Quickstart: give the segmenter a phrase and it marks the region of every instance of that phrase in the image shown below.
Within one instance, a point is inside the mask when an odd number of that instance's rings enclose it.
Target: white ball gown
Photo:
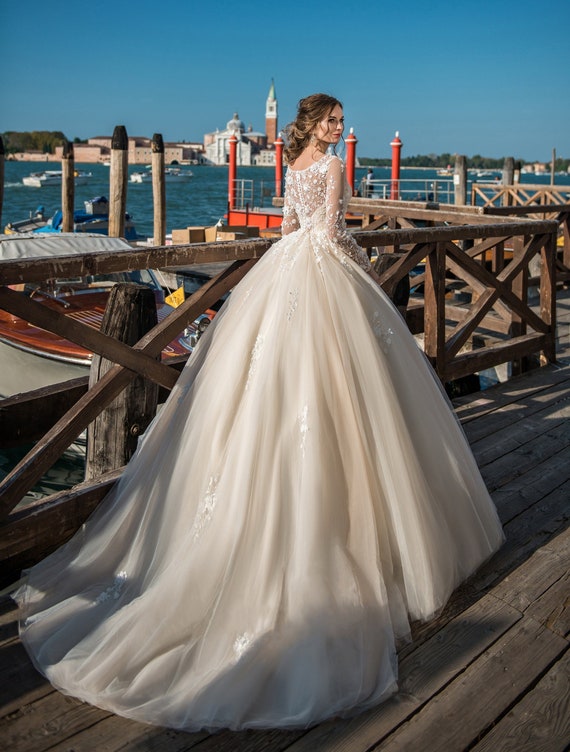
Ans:
[[[347,194],[342,161],[329,153],[310,168],[287,172],[283,236],[241,281],[199,343],[168,400],[144,436],[121,481],[71,541],[27,572],[27,581],[14,596],[21,606],[21,639],[38,669],[61,691],[118,714],[149,723],[184,729],[305,727],[335,715],[352,713],[378,703],[397,690],[396,639],[409,637],[409,621],[430,619],[445,603],[452,591],[501,545],[504,534],[461,428],[430,368],[398,312],[366,272],[369,260],[345,230],[344,211]]]

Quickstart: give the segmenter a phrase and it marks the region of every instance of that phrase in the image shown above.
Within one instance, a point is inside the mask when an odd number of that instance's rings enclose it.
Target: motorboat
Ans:
[[[45,213],[45,206],[39,205],[34,212],[30,212],[28,218],[14,222],[9,222],[4,228],[4,233],[9,234],[27,232],[31,232],[43,227],[47,224],[48,218]]]
[[[166,183],[187,182],[193,177],[193,173],[189,170],[183,170],[177,167],[166,167],[164,173]],[[152,171],[148,167],[145,171],[134,171],[130,176],[130,182],[137,183],[152,183]]]
[[[63,175],[62,171],[49,170],[41,172],[36,172],[22,178],[24,186],[33,187],[57,186],[62,184]],[[75,170],[74,175],[75,185],[82,185],[87,183],[92,177],[92,173],[78,170]]]
[[[449,165],[445,168],[437,169],[436,174],[441,177],[448,177],[453,176],[454,172],[453,168]]]
[[[109,222],[109,208],[108,199],[104,196],[99,196],[84,202],[84,210],[75,210],[74,215],[73,233],[99,233],[108,236]],[[62,229],[63,215],[61,210],[57,210],[52,217],[45,217],[45,209],[41,205],[30,218],[7,224],[3,230],[7,234],[26,232],[47,233],[60,233]],[[132,241],[139,239],[133,220],[130,215],[126,212],[124,236],[127,240]]]
[[[58,383],[88,374],[93,354],[81,346],[34,325],[6,311],[0,310],[0,398]],[[154,291],[159,322],[175,309],[166,302],[164,290],[159,281],[159,274],[152,270],[136,270],[127,272],[47,279],[42,282],[25,283],[9,286],[47,307],[96,329],[100,328],[111,288],[117,283],[128,282],[147,286]],[[91,234],[60,233],[56,234],[27,233],[0,236],[0,261],[51,256],[106,252],[132,251],[132,247],[123,239]],[[191,353],[202,332],[207,325],[204,317],[213,318],[216,310],[207,309],[161,352],[164,363],[178,356]],[[194,284],[198,288],[207,278],[198,277]],[[185,289],[194,290],[186,282]]]

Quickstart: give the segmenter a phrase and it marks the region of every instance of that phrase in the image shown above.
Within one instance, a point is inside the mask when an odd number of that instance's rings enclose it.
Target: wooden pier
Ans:
[[[455,407],[503,522],[507,541],[498,553],[455,593],[438,619],[413,629],[413,642],[400,649],[400,692],[379,707],[350,719],[335,719],[308,730],[187,733],[152,727],[114,716],[56,692],[35,670],[17,637],[17,607],[5,596],[0,602],[0,747],[11,752],[99,752],[129,751],[182,752],[362,752],[374,750],[438,752],[563,752],[570,743],[570,531],[567,526],[570,515],[570,291],[561,289],[557,296],[557,363],[528,372],[494,388],[455,400]]]

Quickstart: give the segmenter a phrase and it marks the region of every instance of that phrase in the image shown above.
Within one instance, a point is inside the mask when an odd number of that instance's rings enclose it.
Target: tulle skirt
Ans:
[[[73,539],[27,573],[27,581],[15,595],[22,609],[21,637],[36,666],[58,689],[100,707],[140,721],[182,729],[309,726],[331,716],[355,712],[379,702],[397,689],[396,639],[409,637],[410,620],[431,618],[445,603],[452,591],[501,545],[503,537],[499,520],[462,431],[434,375],[398,312],[377,285],[333,244],[315,240],[312,231],[296,231],[275,244],[237,286],[192,355],[169,399],[145,434],[122,479]]]

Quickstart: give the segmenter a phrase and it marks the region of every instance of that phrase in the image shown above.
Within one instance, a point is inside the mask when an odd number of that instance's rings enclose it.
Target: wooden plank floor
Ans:
[[[16,610],[10,599],[0,600],[0,750],[20,752],[114,752],[121,750],[152,752],[282,752],[362,752],[381,749],[393,752],[460,752],[561,752],[570,748],[570,527],[570,291],[558,295],[558,364],[534,371],[490,390],[461,398],[454,405],[500,514],[507,538],[505,545],[476,575],[458,589],[438,619],[413,629],[414,641],[400,650],[400,693],[379,707],[351,719],[334,720],[306,731],[255,731],[187,734],[148,726],[122,719],[59,694],[34,670],[17,637]]]

